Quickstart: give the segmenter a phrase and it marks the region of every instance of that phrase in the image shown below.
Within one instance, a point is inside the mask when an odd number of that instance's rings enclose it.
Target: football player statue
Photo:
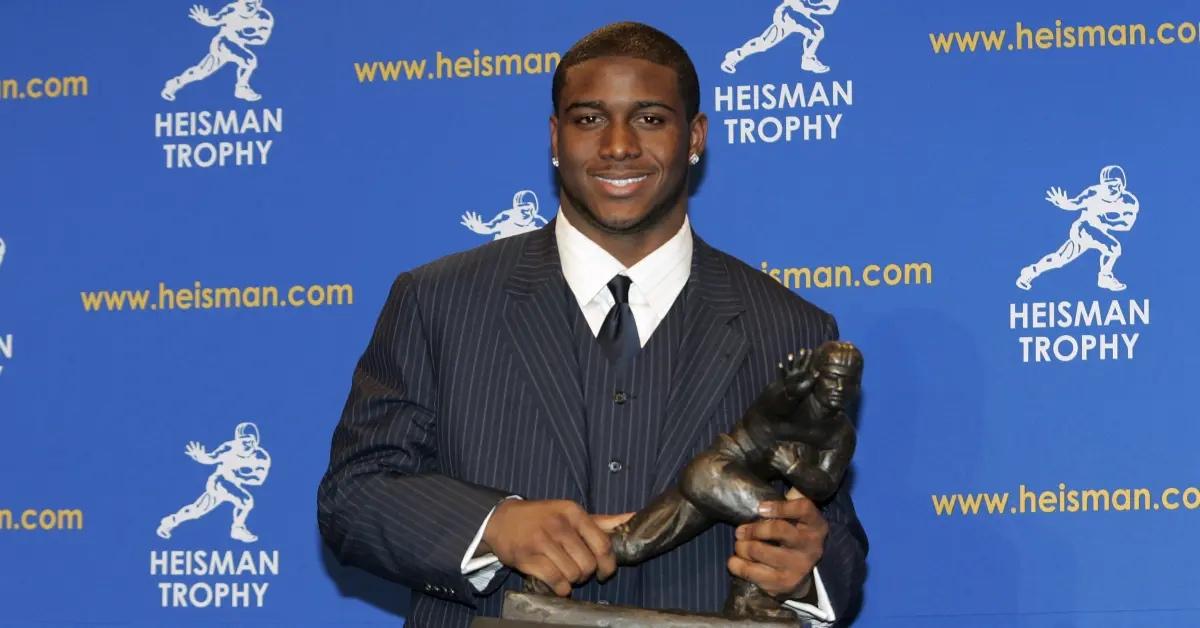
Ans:
[[[239,0],[225,6],[217,14],[209,14],[207,9],[201,5],[193,5],[189,11],[189,17],[201,25],[220,28],[211,41],[208,53],[201,61],[165,83],[161,96],[168,101],[173,101],[177,91],[186,85],[207,78],[229,62],[237,65],[237,76],[234,94],[236,98],[252,102],[260,100],[261,96],[250,87],[249,80],[258,63],[257,57],[250,47],[265,45],[269,39],[274,25],[274,19],[271,13],[262,7],[262,0]]]
[[[812,352],[802,351],[780,364],[780,378],[765,389],[729,433],[720,434],[709,448],[696,456],[683,471],[679,483],[662,494],[611,533],[613,550],[619,564],[636,564],[673,549],[718,522],[739,525],[759,520],[758,507],[763,502],[784,499],[773,483],[780,479],[817,504],[831,498],[839,487],[856,447],[856,432],[844,409],[858,397],[864,360],[860,351],[850,343],[830,340]],[[766,620],[795,619],[795,613],[754,584],[735,576],[724,610],[726,617]]]

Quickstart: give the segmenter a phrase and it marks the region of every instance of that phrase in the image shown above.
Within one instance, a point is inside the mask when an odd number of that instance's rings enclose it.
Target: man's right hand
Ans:
[[[581,584],[596,574],[602,581],[608,578],[617,570],[608,535],[584,509],[574,502],[563,500],[526,500],[508,499],[497,506],[485,529],[478,553],[494,553],[502,564],[542,581],[562,597],[570,596],[573,584]]]

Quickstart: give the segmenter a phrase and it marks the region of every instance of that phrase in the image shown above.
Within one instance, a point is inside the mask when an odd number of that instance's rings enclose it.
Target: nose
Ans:
[[[641,153],[638,137],[628,123],[618,122],[608,126],[605,130],[600,153],[602,158],[620,161],[639,157]]]

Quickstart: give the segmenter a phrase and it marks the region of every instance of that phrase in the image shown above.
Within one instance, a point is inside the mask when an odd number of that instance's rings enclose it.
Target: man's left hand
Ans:
[[[732,574],[756,584],[770,595],[779,600],[805,598],[811,589],[813,569],[822,556],[824,542],[828,532],[828,525],[814,503],[792,488],[787,495],[787,501],[763,502],[760,509],[761,520],[739,526],[736,531],[735,554],[729,558],[727,565]]]

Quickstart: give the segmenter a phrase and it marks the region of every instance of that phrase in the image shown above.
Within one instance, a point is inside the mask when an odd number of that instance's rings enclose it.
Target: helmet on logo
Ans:
[[[538,212],[538,201],[535,193],[530,190],[522,190],[514,194],[512,207],[523,211],[535,216]]]
[[[256,446],[259,442],[260,438],[258,429],[254,423],[250,422],[244,422],[237,425],[235,429],[235,436],[238,440],[249,437],[253,439]]]
[[[1101,183],[1115,180],[1120,182],[1122,187],[1125,187],[1127,181],[1125,173],[1119,165],[1110,165],[1103,168],[1100,173]]]

